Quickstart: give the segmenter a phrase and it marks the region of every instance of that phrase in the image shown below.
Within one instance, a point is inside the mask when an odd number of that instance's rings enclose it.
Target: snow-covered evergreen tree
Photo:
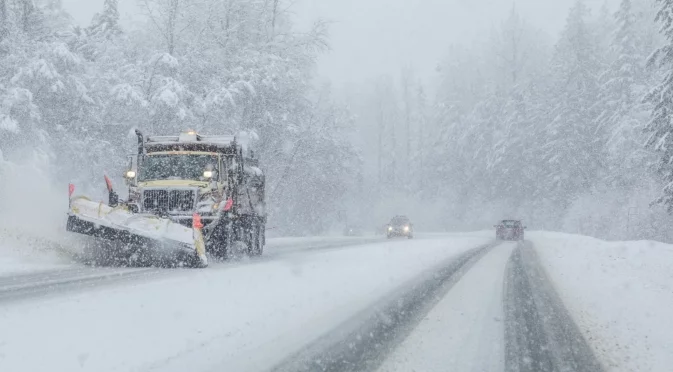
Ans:
[[[597,79],[600,66],[597,53],[597,42],[589,23],[589,10],[582,0],[578,0],[570,11],[566,26],[556,47],[553,63],[553,67],[556,81],[556,104],[551,108],[552,118],[548,132],[548,137],[543,156],[550,168],[550,177],[554,180],[552,193],[560,203],[569,199],[576,193],[589,188],[600,169],[603,149],[596,146],[596,126],[593,121],[596,115],[594,101],[598,93]]]
[[[306,227],[316,232],[327,227],[335,204],[343,202],[338,196],[361,186],[340,175],[360,173],[358,155],[344,135],[351,129],[352,117],[348,110],[334,102],[328,90],[317,94],[311,83],[315,59],[326,46],[324,23],[319,22],[307,33],[293,32],[293,21],[281,0],[274,8],[272,2],[155,0],[144,1],[149,16],[146,25],[124,32],[119,25],[118,0],[106,0],[101,11],[87,28],[74,27],[58,1],[2,0],[0,14],[4,21],[0,43],[0,148],[4,163],[25,158],[27,148],[40,149],[51,162],[49,168],[60,182],[73,181],[84,188],[99,185],[102,173],[120,174],[126,161],[122,155],[130,150],[133,142],[126,137],[130,129],[137,127],[154,134],[169,134],[189,128],[212,134],[246,131],[259,138],[262,162],[267,171],[269,190],[278,189],[281,196],[269,205],[273,219],[269,222],[287,232],[302,233]],[[287,148],[298,148],[295,158]],[[313,209],[307,206],[309,199],[316,202]],[[285,187],[278,183],[284,177]]]
[[[673,213],[673,123],[671,119],[673,113],[673,0],[657,0],[659,10],[655,20],[661,24],[661,33],[665,36],[667,43],[658,49],[649,59],[649,64],[668,72],[659,84],[648,94],[648,101],[653,104],[651,119],[646,129],[648,135],[647,146],[657,152],[659,156],[658,170],[666,183],[662,194],[658,201],[667,207],[668,211]]]
[[[644,60],[658,42],[646,0],[623,0],[617,9],[611,9],[607,2],[593,17],[586,2],[580,0],[569,10],[566,26],[556,42],[532,27],[513,10],[487,41],[452,47],[438,68],[436,96],[423,129],[423,174],[417,194],[421,196],[407,204],[422,205],[430,212],[422,213],[435,228],[482,228],[491,219],[513,216],[533,219],[541,225],[575,232],[588,231],[600,236],[625,238],[625,220],[620,217],[635,205],[645,210],[642,201],[655,183],[648,171],[652,151],[641,149],[645,138],[642,133],[650,103],[640,101],[657,71],[644,69]],[[396,134],[405,133],[396,110],[403,112],[404,103],[394,99],[396,107],[382,109],[374,98],[364,111],[362,123],[371,135],[369,144],[386,150],[369,154],[369,183],[374,187],[385,183],[395,156],[405,149],[399,142],[393,148],[389,131],[397,128]],[[642,225],[661,213],[654,207],[643,214]],[[403,84],[393,84],[381,90],[389,94],[403,90]],[[582,202],[594,205],[591,211],[582,209]],[[423,203],[425,197],[435,202],[431,206]],[[382,145],[375,146],[378,134]],[[372,97],[379,98],[384,95],[376,92]],[[379,210],[391,211],[382,205]],[[389,194],[381,198],[390,201]]]
[[[597,104],[602,111],[596,120],[601,136],[601,145],[606,148],[605,172],[606,178],[603,182],[609,187],[623,187],[638,181],[644,166],[644,152],[639,150],[643,142],[642,133],[646,108],[641,102],[648,77],[644,68],[647,51],[643,49],[643,42],[638,29],[639,15],[633,12],[632,0],[622,0],[619,9],[614,15],[617,26],[611,46],[613,59],[600,78],[601,88],[600,98]]]
[[[655,151],[660,156],[660,171],[668,183],[673,181],[671,123],[673,76],[668,75],[643,104],[641,100],[654,78],[673,69],[673,1],[659,0],[658,19],[668,43],[652,56],[649,71],[642,63],[659,41],[646,0],[622,0],[616,12],[605,7],[594,17],[582,0],[576,1],[558,41],[533,28],[513,8],[490,39],[450,48],[431,86],[389,76],[349,90],[351,106],[362,105],[357,115],[334,99],[329,89],[312,84],[316,60],[327,44],[325,24],[319,21],[306,33],[297,33],[285,1],[211,0],[142,0],[148,21],[131,30],[121,30],[117,0],[106,0],[89,27],[76,28],[57,0],[0,0],[0,148],[4,164],[17,160],[27,147],[40,147],[62,182],[99,185],[102,172],[119,173],[132,144],[127,135],[134,126],[151,133],[168,134],[190,127],[206,133],[248,132],[259,138],[260,153],[269,181],[271,224],[293,233],[324,231],[335,210],[358,204],[382,219],[407,208],[428,211],[426,222],[433,228],[482,228],[492,217],[515,216],[545,219],[546,226],[578,231],[578,221],[591,221],[586,230],[607,236],[612,215],[623,212],[623,205],[610,205],[591,219],[582,214],[581,204],[609,194],[625,205],[646,199],[637,193],[654,188],[647,165]],[[673,187],[667,187],[663,203],[673,206]],[[359,198],[359,203],[344,201],[343,194]],[[643,137],[649,109],[653,113]],[[352,137],[363,144],[358,152]],[[640,146],[649,137],[648,148]]]
[[[104,7],[102,12],[95,15],[91,24],[87,30],[88,34],[95,37],[104,37],[109,38],[121,34],[120,17],[118,7],[118,0],[104,0]]]

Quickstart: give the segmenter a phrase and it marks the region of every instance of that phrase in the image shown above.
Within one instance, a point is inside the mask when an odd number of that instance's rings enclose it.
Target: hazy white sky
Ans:
[[[468,42],[476,36],[485,34],[507,16],[514,3],[518,11],[534,26],[550,33],[556,33],[563,27],[568,9],[575,0],[348,0],[286,0],[286,3],[293,2],[291,9],[296,15],[301,28],[305,28],[316,18],[323,18],[333,22],[330,28],[332,51],[322,57],[319,63],[319,73],[339,85],[360,81],[385,73],[397,74],[403,65],[410,64],[417,70],[419,75],[427,79],[431,77],[437,62],[445,56],[448,45],[457,42]],[[81,25],[88,24],[94,13],[102,8],[103,0],[62,0],[65,7]],[[119,0],[121,16],[128,21],[137,12],[136,0]],[[606,0],[584,0],[594,9],[599,8]],[[613,4],[617,0],[607,0]]]

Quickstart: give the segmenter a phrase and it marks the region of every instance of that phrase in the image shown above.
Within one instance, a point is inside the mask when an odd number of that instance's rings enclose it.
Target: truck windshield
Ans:
[[[174,154],[162,154],[160,155],[149,155],[144,158],[142,166],[139,169],[138,177],[139,181],[162,180],[206,180],[203,176],[204,171],[209,170],[218,170],[218,156],[208,155]]]

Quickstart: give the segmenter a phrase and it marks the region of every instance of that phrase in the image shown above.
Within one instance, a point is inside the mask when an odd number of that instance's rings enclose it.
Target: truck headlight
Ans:
[[[393,227],[392,226],[388,226],[388,231],[392,231],[393,229]]]
[[[130,170],[125,173],[125,177],[128,179],[132,179],[136,177],[136,172],[132,170]]]
[[[209,179],[213,177],[213,171],[208,171],[208,170],[203,172],[203,177],[207,179]]]
[[[409,231],[409,226],[404,226],[404,231],[407,232]]]

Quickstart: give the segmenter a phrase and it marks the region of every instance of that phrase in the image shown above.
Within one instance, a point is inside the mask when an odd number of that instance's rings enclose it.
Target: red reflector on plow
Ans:
[[[201,218],[199,214],[198,213],[194,213],[193,216],[193,225],[192,223],[193,229],[200,229],[204,226],[201,220]]]
[[[75,188],[74,184],[70,183],[68,187],[69,197],[71,198],[74,192]]]
[[[229,198],[226,203],[224,207],[224,211],[227,211],[231,209],[233,205],[233,199],[231,198]]]

